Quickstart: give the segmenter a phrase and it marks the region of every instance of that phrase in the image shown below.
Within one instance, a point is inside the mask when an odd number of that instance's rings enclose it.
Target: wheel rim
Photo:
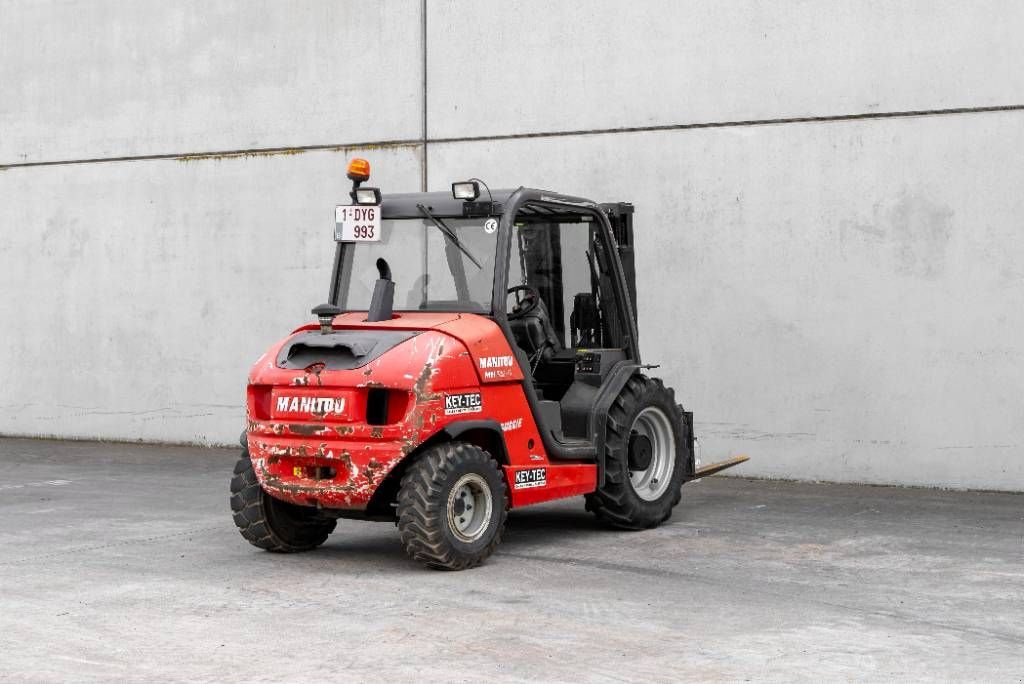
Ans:
[[[482,537],[488,526],[491,516],[493,504],[490,488],[484,478],[474,472],[462,476],[455,484],[448,497],[447,512],[449,527],[457,539],[466,542],[472,542]]]
[[[671,420],[662,410],[656,407],[648,407],[639,412],[630,428],[649,438],[652,448],[651,462],[646,470],[629,470],[631,486],[640,498],[647,501],[654,501],[664,494],[671,482],[675,464],[676,446]]]

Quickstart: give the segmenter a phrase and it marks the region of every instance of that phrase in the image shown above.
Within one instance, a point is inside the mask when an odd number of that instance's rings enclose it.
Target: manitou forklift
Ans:
[[[436,569],[463,569],[482,563],[498,546],[509,509],[584,494],[587,508],[612,527],[646,529],[666,521],[680,499],[682,483],[742,462],[743,456],[695,471],[693,420],[661,381],[645,374],[638,343],[631,204],[605,204],[536,189],[490,191],[480,180],[453,183],[451,193],[383,194],[363,185],[370,177],[369,163],[357,158],[348,166],[351,204],[335,207],[335,262],[327,302],[311,310],[318,322],[302,326],[265,352],[249,375],[244,450],[231,483],[231,505],[240,534],[257,547],[276,552],[306,551],[323,544],[341,517],[396,522],[403,547],[412,558]]]

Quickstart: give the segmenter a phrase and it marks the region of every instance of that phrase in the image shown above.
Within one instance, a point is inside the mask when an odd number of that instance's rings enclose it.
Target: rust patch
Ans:
[[[431,374],[433,367],[433,363],[428,360],[418,376],[413,388],[417,403],[438,399],[440,395],[431,391],[429,387]]]
[[[282,492],[293,494],[310,494],[309,487],[305,485],[282,481],[281,479],[275,476],[268,476],[265,482],[268,489],[273,489]],[[323,487],[317,480],[316,491],[318,494],[341,493],[348,493],[357,490],[358,486],[354,484],[346,484]]]
[[[352,467],[352,461],[350,452],[345,450],[338,456],[338,460],[347,468],[351,471]]]
[[[327,426],[322,425],[288,424],[288,429],[293,433],[306,436],[314,435],[327,429]]]
[[[323,386],[321,374],[325,367],[325,363],[319,362],[310,365],[304,369],[306,374],[308,385],[308,376],[311,372],[315,377],[318,386]]]
[[[354,428],[351,426],[337,426],[334,428],[338,435],[345,436],[350,435],[354,433]]]
[[[378,439],[382,438],[383,434],[383,428],[378,426],[378,427],[373,427],[370,434],[371,438]]]
[[[362,474],[370,483],[374,482],[374,477],[376,473],[382,470],[384,466],[374,458],[371,458],[365,467]]]

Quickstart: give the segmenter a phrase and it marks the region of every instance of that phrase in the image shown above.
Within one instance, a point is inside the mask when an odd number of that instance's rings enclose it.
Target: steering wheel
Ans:
[[[540,305],[541,299],[539,292],[531,286],[527,285],[518,285],[509,288],[506,294],[514,295],[516,300],[511,312],[508,313],[508,319],[513,320],[521,318],[533,311]]]

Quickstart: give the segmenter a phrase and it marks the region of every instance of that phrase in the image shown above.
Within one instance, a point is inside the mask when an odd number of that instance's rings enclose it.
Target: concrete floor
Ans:
[[[343,522],[322,550],[288,557],[258,551],[241,540],[229,517],[226,486],[237,454],[232,450],[3,439],[0,450],[0,680],[381,680],[488,680],[601,681],[914,679],[1020,681],[1024,672],[1024,498],[1019,495],[784,483],[718,477],[688,485],[673,520],[655,531],[618,533],[599,528],[576,499],[513,512],[505,542],[485,567],[462,573],[429,572],[406,559],[391,524]]]

